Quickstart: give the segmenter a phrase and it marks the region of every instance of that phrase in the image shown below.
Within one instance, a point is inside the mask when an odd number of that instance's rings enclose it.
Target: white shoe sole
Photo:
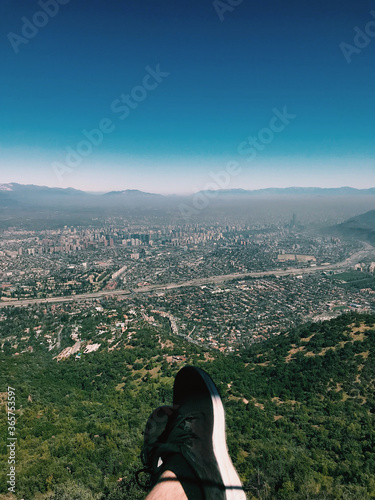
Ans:
[[[229,455],[226,442],[225,419],[225,411],[219,394],[214,384],[209,376],[203,370],[198,371],[206,384],[211,396],[213,409],[214,421],[212,437],[214,455],[216,459],[222,479],[226,489],[226,500],[246,500],[246,495],[242,487],[241,481]]]

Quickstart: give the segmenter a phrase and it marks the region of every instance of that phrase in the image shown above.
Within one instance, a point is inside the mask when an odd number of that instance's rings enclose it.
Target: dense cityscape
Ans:
[[[1,271],[0,278],[1,307],[63,301],[58,307],[75,307],[83,311],[90,311],[105,299],[132,311],[132,319],[153,325],[166,318],[172,332],[189,340],[226,352],[234,351],[252,343],[284,332],[300,323],[329,319],[349,310],[370,311],[375,309],[374,248],[369,243],[335,236],[305,227],[294,212],[289,220],[276,223],[257,222],[216,224],[208,222],[179,224],[132,219],[121,217],[98,219],[85,226],[66,226],[56,229],[34,230],[10,227],[2,231],[0,246]]]

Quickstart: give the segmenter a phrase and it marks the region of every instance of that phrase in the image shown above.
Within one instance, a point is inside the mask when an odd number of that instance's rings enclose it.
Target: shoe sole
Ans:
[[[210,376],[200,369],[196,368],[208,388],[211,397],[214,419],[212,436],[213,450],[225,488],[226,500],[246,500],[246,495],[243,490],[241,481],[229,455],[226,441],[225,418],[225,413],[221,398],[215,385]]]

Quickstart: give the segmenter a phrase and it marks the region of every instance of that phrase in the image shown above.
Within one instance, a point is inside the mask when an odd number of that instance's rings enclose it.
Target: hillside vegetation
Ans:
[[[15,386],[17,401],[17,497],[7,496],[6,477],[7,468],[6,425],[1,426],[1,452],[0,498],[48,499],[143,499],[147,495],[135,482],[135,470],[142,468],[139,456],[147,417],[156,406],[171,403],[174,376],[185,363],[201,366],[213,377],[222,395],[226,411],[230,454],[251,499],[344,499],[375,498],[374,396],[375,392],[375,316],[347,314],[328,322],[312,324],[254,345],[239,355],[224,355],[184,341],[168,332],[166,325],[155,328],[145,326],[129,337],[118,337],[115,348],[104,347],[77,360],[73,356],[61,361],[54,359],[56,352],[36,347],[16,356],[10,345],[4,344],[0,355],[1,371],[1,416],[4,423],[6,386]],[[62,331],[61,349],[72,344]],[[22,331],[22,314],[19,326],[13,322],[15,332]]]

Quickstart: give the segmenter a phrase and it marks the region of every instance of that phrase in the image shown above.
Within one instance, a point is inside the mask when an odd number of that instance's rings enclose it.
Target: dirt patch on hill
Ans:
[[[165,347],[170,348],[174,348],[174,343],[168,339],[164,342],[163,343],[160,339],[159,342],[163,350]]]
[[[205,351],[204,356],[205,361],[214,361],[215,358],[212,356],[207,352],[206,353]]]
[[[358,327],[354,326],[354,324],[351,325],[351,330],[349,333],[350,338],[351,336],[352,341],[363,341],[366,337],[369,331],[374,329],[374,327],[371,327],[363,323]]]
[[[364,333],[363,332],[361,333],[356,334],[356,333],[352,331],[350,334],[352,341],[363,341],[366,337]]]
[[[354,326],[354,324],[351,325],[352,333],[356,334],[357,332],[362,333],[369,330],[373,329],[375,327],[371,327],[363,323],[361,323],[359,327]]]
[[[321,350],[318,354],[320,356],[326,355],[324,354],[329,350],[336,350],[336,347],[338,346],[329,346],[331,347],[326,347]]]
[[[6,405],[5,404],[7,400],[7,392],[0,392],[0,406]]]
[[[255,406],[263,410],[264,410],[264,404],[260,403],[259,404],[255,398],[252,398],[252,401],[254,405]]]
[[[288,353],[288,354],[285,359],[285,362],[288,363],[292,360],[294,354],[295,354],[304,350],[305,348],[305,346],[302,346],[297,348],[297,347],[291,349]]]
[[[290,400],[284,401],[277,397],[273,397],[272,400],[272,402],[276,403],[277,405],[286,404],[290,404],[294,405],[296,404],[296,400]]]
[[[315,334],[310,335],[309,337],[303,338],[300,339],[301,342],[308,342],[312,339],[311,338],[315,336]]]

